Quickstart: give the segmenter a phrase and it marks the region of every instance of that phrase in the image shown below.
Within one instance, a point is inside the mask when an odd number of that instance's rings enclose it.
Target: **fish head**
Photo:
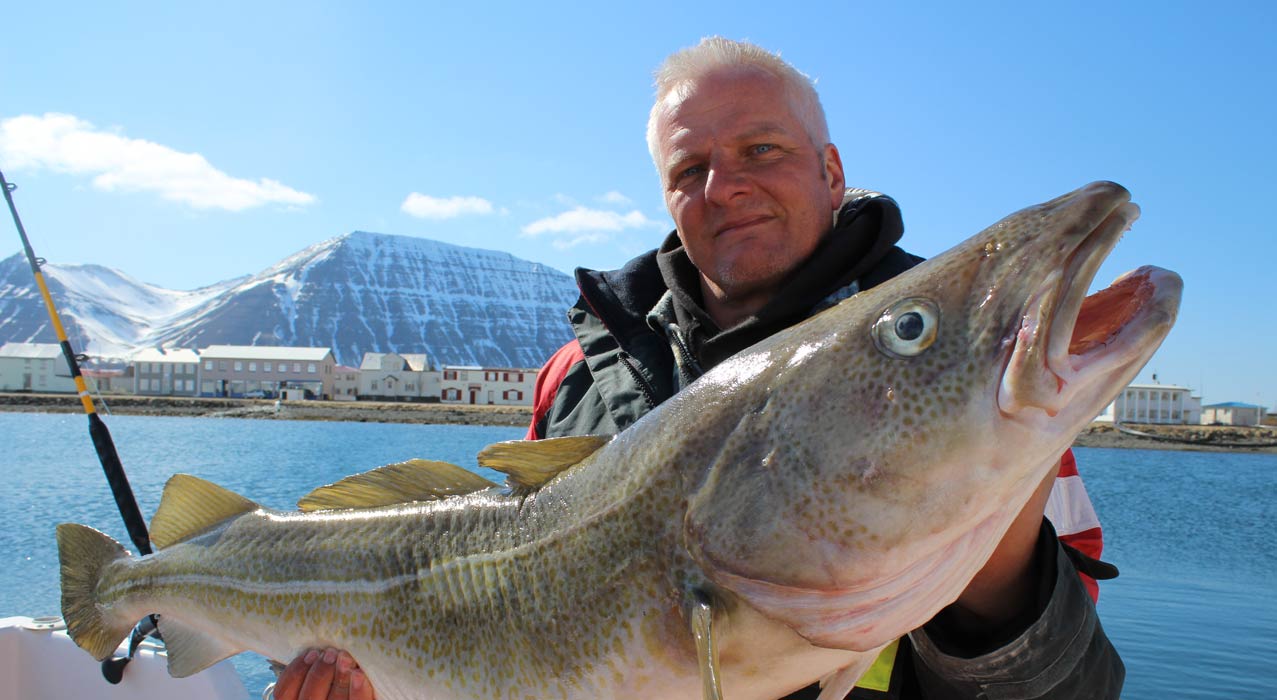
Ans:
[[[712,581],[820,646],[868,650],[917,628],[956,599],[999,542],[1007,527],[1077,435],[1135,376],[1171,330],[1183,285],[1176,273],[1144,266],[1088,298],[1087,289],[1104,258],[1139,214],[1126,189],[1112,182],[1097,182],[1050,201],[1016,212],[950,250],[851,298],[722,364],[690,389],[730,394],[741,406],[714,449],[688,502],[684,531],[689,550]]]

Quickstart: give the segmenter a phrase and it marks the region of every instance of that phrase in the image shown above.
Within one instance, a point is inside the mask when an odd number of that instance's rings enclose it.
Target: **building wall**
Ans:
[[[76,393],[77,389],[63,359],[45,358],[0,357],[0,391],[28,391],[36,393]]]
[[[276,397],[284,386],[299,387],[310,391],[315,398],[332,397],[335,362],[330,352],[323,360],[306,359],[298,360],[293,359],[235,358],[204,356],[201,361],[201,396],[236,396],[254,395],[260,392],[267,397]]]
[[[1206,424],[1217,424],[1239,426],[1256,426],[1261,424],[1264,412],[1262,407],[1241,407],[1237,406],[1219,407],[1205,407],[1202,422]]]
[[[1200,398],[1193,397],[1189,388],[1164,385],[1133,385],[1125,388],[1118,396],[1095,420],[1102,422],[1112,422],[1158,424],[1201,424]]]
[[[200,392],[200,362],[161,361],[137,361],[133,363],[134,375],[133,392],[140,395],[181,396],[197,396]]]
[[[439,400],[439,372],[429,370],[425,354],[365,353],[359,369],[359,396],[365,399],[435,401]]]
[[[417,372],[409,370],[361,370],[359,374],[359,395],[364,398],[403,399],[414,399],[437,400],[439,396],[439,372],[435,371]]]
[[[333,389],[332,399],[338,401],[352,401],[357,400],[359,393],[359,380],[360,374],[358,370],[340,367],[334,370]]]
[[[444,403],[491,405],[531,405],[538,369],[520,368],[446,367],[441,371],[440,400]]]
[[[86,386],[91,393],[101,394],[129,395],[134,394],[134,385],[135,381],[130,369],[126,370],[100,370],[82,369],[81,372],[86,382]]]

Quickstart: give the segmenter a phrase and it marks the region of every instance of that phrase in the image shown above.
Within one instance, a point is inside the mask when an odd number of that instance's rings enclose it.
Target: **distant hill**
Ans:
[[[357,367],[364,352],[426,352],[434,364],[536,367],[571,337],[565,312],[579,294],[570,275],[502,252],[457,246],[427,239],[355,231],[309,247],[256,274],[191,291],[174,291],[143,283],[113,269],[94,265],[48,264],[42,269],[75,350],[93,355],[122,358],[143,347],[203,347],[214,344],[331,346],[339,363]],[[0,341],[57,342],[24,255],[18,254],[0,262]]]

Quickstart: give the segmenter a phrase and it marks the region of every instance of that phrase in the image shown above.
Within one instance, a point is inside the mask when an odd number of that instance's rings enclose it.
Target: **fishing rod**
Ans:
[[[108,429],[97,413],[94,403],[80,370],[79,361],[70,344],[41,270],[46,261],[35,255],[18,213],[11,193],[18,187],[6,181],[0,171],[0,184],[23,245],[24,250],[78,392],[84,410],[88,417],[89,433],[131,540],[140,554],[150,554],[152,550],[145,521],[139,509]]]

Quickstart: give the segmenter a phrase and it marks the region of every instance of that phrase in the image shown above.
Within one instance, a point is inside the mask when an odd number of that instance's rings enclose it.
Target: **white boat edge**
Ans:
[[[49,700],[73,698],[152,700],[242,700],[250,696],[229,660],[221,662],[194,676],[180,679],[172,678],[167,671],[167,657],[163,647],[148,640],[141,644],[118,685],[109,684],[102,675],[101,664],[74,644],[67,634],[61,617],[0,617],[0,700]],[[127,640],[116,653],[122,657],[127,651]]]

